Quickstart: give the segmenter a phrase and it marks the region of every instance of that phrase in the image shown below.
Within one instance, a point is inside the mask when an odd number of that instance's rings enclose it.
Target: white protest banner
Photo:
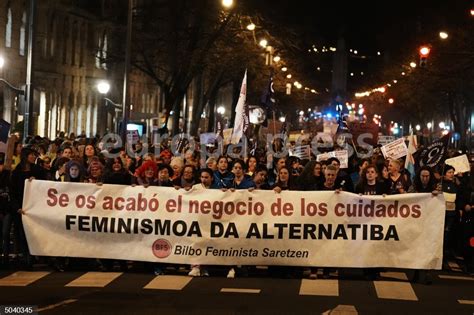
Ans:
[[[470,170],[470,164],[468,158],[466,154],[460,156],[448,159],[445,160],[445,164],[452,166],[455,170],[455,174],[463,173],[465,172],[469,172]]]
[[[406,156],[408,153],[408,149],[406,144],[403,138],[401,138],[381,147],[381,150],[385,158],[394,160]]]
[[[346,150],[337,150],[339,151],[334,151],[321,154],[317,155],[316,159],[317,159],[318,163],[320,161],[324,161],[332,157],[336,157],[339,160],[340,164],[340,168],[345,169],[343,168],[348,168],[348,151]]]
[[[221,191],[195,188],[189,191],[163,187],[154,187],[84,184],[32,180],[26,182],[22,218],[31,255],[103,258],[156,262],[188,264],[327,266],[340,267],[385,267],[431,269],[441,269],[445,205],[443,195],[421,194],[408,194],[389,196],[361,196],[351,193],[327,191],[282,191],[279,195],[272,191],[254,190]]]
[[[228,129],[223,129],[223,135],[224,145],[230,144],[233,131],[233,129],[231,128],[226,128]]]

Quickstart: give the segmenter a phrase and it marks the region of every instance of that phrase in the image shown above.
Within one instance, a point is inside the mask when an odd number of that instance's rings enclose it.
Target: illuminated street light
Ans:
[[[259,43],[259,44],[261,47],[266,48],[266,47],[268,44],[267,40],[266,39],[262,39]]]
[[[283,123],[285,122],[286,118],[283,116],[279,118],[279,121]]]
[[[474,16],[474,9],[471,9],[470,12],[471,16]]]
[[[439,124],[439,128],[444,129],[445,129],[446,125],[444,122],[440,122]]]
[[[97,85],[97,90],[98,88],[99,93],[103,94],[107,94],[109,92],[110,88],[110,84],[108,82],[104,81],[100,81]]]
[[[251,24],[248,24],[246,28],[250,31],[254,31],[256,27],[257,26],[253,23],[249,23]]]
[[[426,46],[422,46],[424,47],[421,47],[419,51],[421,56],[426,57],[428,56],[430,52],[430,48]]]
[[[282,66],[281,71],[286,72],[288,70],[287,67],[283,67]]]
[[[410,65],[411,68],[416,68],[417,65],[416,62],[411,62]]]
[[[278,62],[282,59],[281,58],[280,56],[276,56],[272,59],[276,62]]]
[[[225,8],[229,8],[232,7],[233,3],[233,0],[222,0],[222,4]]]
[[[448,34],[446,32],[442,31],[440,32],[439,33],[439,37],[442,39],[446,39],[448,38]]]
[[[298,81],[295,81],[294,84],[296,87],[300,84]]]
[[[319,67],[316,68],[318,69],[316,70],[321,71],[321,68]]]
[[[415,128],[418,132],[421,128],[421,127],[419,124],[415,126]]]
[[[0,56],[0,68],[3,68],[5,61],[3,57],[4,56]]]
[[[223,106],[219,106],[217,109],[217,113],[221,115],[224,115],[225,111],[225,108]]]
[[[389,104],[393,104],[394,103],[394,99],[392,98],[391,97],[388,101]]]
[[[290,75],[289,73],[286,77],[286,78],[291,79],[292,77],[291,73]]]
[[[430,122],[428,123],[427,124],[427,128],[430,129],[432,128],[432,123]]]
[[[301,110],[299,113],[300,116],[303,116],[304,115],[304,111]]]

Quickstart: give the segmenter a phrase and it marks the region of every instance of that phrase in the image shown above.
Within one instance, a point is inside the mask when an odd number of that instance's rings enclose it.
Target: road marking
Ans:
[[[439,275],[437,276],[441,279],[459,280],[465,280],[474,281],[474,277],[455,276],[443,275]]]
[[[378,297],[384,299],[408,300],[413,301],[419,301],[410,283],[390,281],[373,281]]]
[[[50,310],[60,306],[76,302],[77,301],[79,301],[76,299],[69,299],[58,303],[49,305],[44,307],[40,308],[37,309],[37,312],[41,312],[46,310]]]
[[[329,310],[321,314],[324,315],[357,315],[358,313],[354,305],[338,305],[336,308],[332,309]]]
[[[459,303],[462,304],[474,305],[474,300],[458,300]]]
[[[391,278],[399,280],[408,281],[408,277],[407,277],[406,273],[402,272],[381,272],[380,275],[385,278]]]
[[[65,286],[67,287],[104,287],[124,273],[118,272],[87,272],[87,273],[72,281]]]
[[[299,292],[299,295],[306,295],[329,296],[339,296],[339,289],[338,280],[327,280],[317,279],[313,280],[307,279],[302,279]]]
[[[157,276],[144,287],[144,289],[149,289],[170,290],[181,290],[193,279],[192,277],[184,276],[162,275]]]
[[[23,271],[19,271],[1,279],[0,280],[0,286],[26,286],[40,279],[49,274],[51,273],[49,272],[43,272],[37,271],[39,272]]]
[[[461,267],[455,262],[454,261],[450,261],[449,260],[448,265],[452,271],[458,271],[458,272],[462,271]]]
[[[252,289],[234,288],[222,288],[220,291],[220,292],[225,293],[242,293],[257,294],[261,292],[261,290],[259,289]]]

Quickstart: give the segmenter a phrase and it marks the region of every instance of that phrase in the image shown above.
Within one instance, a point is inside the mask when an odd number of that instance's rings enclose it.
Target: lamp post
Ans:
[[[123,109],[123,106],[119,104],[116,103],[109,98],[105,97],[105,96],[110,90],[110,84],[106,81],[99,81],[97,85],[97,89],[100,94],[102,94],[105,101],[105,106],[107,107],[110,103],[115,110],[115,112],[124,110]]]

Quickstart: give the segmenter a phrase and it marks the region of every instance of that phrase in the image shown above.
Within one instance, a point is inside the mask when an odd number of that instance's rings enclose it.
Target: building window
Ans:
[[[53,14],[53,16],[50,22],[49,31],[49,41],[50,39],[49,48],[49,56],[52,57],[54,56],[55,52],[55,46],[56,28],[56,18]]]
[[[103,60],[102,64],[102,68],[106,70],[107,68],[107,64],[106,62],[108,50],[108,38],[106,33],[104,33],[103,45],[102,52],[102,56]]]
[[[96,57],[96,64],[95,62],[96,68],[100,69],[101,67],[102,49],[102,36],[99,36],[98,41],[98,45]]]
[[[67,64],[68,43],[69,41],[69,21],[66,19],[64,23],[64,27],[63,32],[64,30],[63,41],[63,64]]]
[[[6,34],[5,37],[5,47],[11,48],[12,28],[12,12],[10,7],[8,7],[7,12]]]
[[[25,55],[26,37],[26,11],[24,11],[22,17],[20,31],[20,42],[19,53],[22,57],[23,56]]]

